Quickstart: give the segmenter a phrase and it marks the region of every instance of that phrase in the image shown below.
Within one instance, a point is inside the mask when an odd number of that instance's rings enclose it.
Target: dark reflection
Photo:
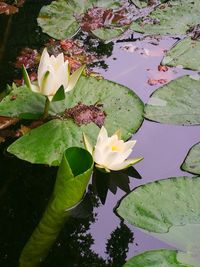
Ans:
[[[8,144],[0,145],[0,267],[17,267],[20,253],[35,227],[40,219],[43,212],[46,207],[48,200],[53,188],[57,168],[50,168],[39,165],[32,165],[28,163],[11,156],[5,156],[5,150]]]
[[[120,267],[125,263],[126,259],[126,255],[128,251],[128,245],[134,241],[133,234],[127,226],[122,222],[121,222],[119,227],[116,228],[112,233],[110,238],[107,243],[106,247],[106,251],[109,256],[109,263],[112,265],[110,266]]]
[[[50,38],[47,35],[43,34],[40,28],[38,27],[36,19],[40,10],[43,5],[49,4],[53,0],[42,0],[38,1],[32,0],[26,0],[26,1],[22,8],[19,9],[19,12],[11,16],[0,15],[0,70],[0,91],[4,90],[7,83],[11,83],[16,75],[17,70],[15,69],[13,64],[17,56],[22,48],[27,47],[35,48],[40,47]]]
[[[106,199],[108,191],[110,190],[113,194],[116,194],[117,190],[117,188],[119,188],[125,192],[127,193],[130,192],[130,177],[138,179],[142,179],[140,175],[135,168],[132,167],[128,168],[128,169],[116,172],[104,173],[98,170],[99,169],[94,169],[94,171],[92,179],[92,184],[96,192],[96,193],[100,199],[102,204],[105,204]]]
[[[116,43],[130,42],[134,42],[138,40],[140,37],[137,32],[137,36],[135,38],[135,33],[131,33],[133,34],[130,34],[130,36],[126,38],[123,38],[122,40],[122,38],[116,41]]]
[[[102,267],[111,266],[102,258],[98,254],[91,250],[91,246],[94,242],[93,238],[89,230],[91,224],[95,222],[97,215],[93,211],[93,207],[98,207],[100,202],[90,187],[84,199],[79,206],[74,209],[71,213],[71,217],[67,221],[64,228],[61,232],[57,240],[49,254],[46,260],[41,266],[44,267],[49,266],[62,267],[67,266],[74,267],[79,266],[83,267],[94,266]]]
[[[40,266],[45,267],[51,266],[55,267],[59,266],[60,267],[68,266],[73,267],[89,267],[118,267],[122,266],[125,262],[129,244],[133,242],[133,234],[128,227],[121,222],[119,227],[118,227],[111,233],[110,237],[107,242],[106,247],[106,253],[109,257],[105,259],[98,255],[95,251],[91,250],[91,246],[93,245],[94,241],[93,237],[90,232],[90,225],[99,219],[97,214],[93,212],[89,212],[88,207],[99,207],[100,203],[98,197],[96,196],[92,186],[90,186],[85,198],[82,202],[71,214],[71,216],[66,223],[64,228],[60,234],[57,241],[54,245],[49,254],[45,262]]]
[[[87,52],[88,52],[95,55],[94,60],[92,63],[88,64],[88,67],[95,68],[93,67],[97,67],[102,68],[106,70],[108,67],[108,66],[105,61],[105,59],[111,56],[113,52],[114,44],[112,41],[107,43],[103,42],[102,42],[99,40],[85,32],[80,31],[76,36],[76,39],[82,41]]]
[[[49,40],[50,37],[42,32],[41,28],[37,25],[37,17],[42,6],[50,4],[53,0],[41,0],[37,1],[33,0],[26,0],[26,1],[22,8],[19,9],[19,12],[14,15],[10,16],[0,15],[0,92],[6,88],[6,84],[11,84],[14,79],[21,79],[21,71],[15,68],[14,63],[21,50],[26,47],[40,50]],[[84,41],[87,51],[96,52],[97,58],[94,63],[91,64],[91,67],[100,67],[105,69],[108,67],[104,60],[104,57],[108,57],[112,54],[114,43],[110,42],[106,44],[100,42],[84,33],[80,32],[75,38]]]
[[[18,262],[22,249],[40,220],[53,190],[57,169],[41,165],[33,165],[4,153],[8,144],[0,145],[0,172],[1,170],[0,180],[0,267],[18,267]],[[88,191],[84,199],[71,213],[55,244],[51,249],[47,258],[41,266],[56,267],[68,266],[73,267],[116,267],[125,261],[128,245],[133,239],[131,232],[126,226],[121,223],[111,234],[106,247],[106,251],[108,258],[104,259],[90,248],[94,243],[94,238],[90,230],[90,226],[98,220],[98,209],[101,205],[101,201],[96,193],[96,187],[90,183]],[[127,173],[132,173],[132,176],[139,178],[139,174],[133,169],[129,169],[122,173],[118,177],[113,172],[109,176],[110,184],[113,193],[117,190],[113,188],[119,186],[124,190],[128,190],[129,186],[125,185],[128,182],[127,177]],[[125,178],[125,182],[119,181]],[[98,230],[103,232],[103,229]]]

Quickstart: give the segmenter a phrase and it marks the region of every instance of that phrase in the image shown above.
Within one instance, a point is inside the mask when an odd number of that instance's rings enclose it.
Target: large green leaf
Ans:
[[[185,34],[189,27],[190,26],[198,24],[200,21],[199,15],[200,5],[200,0],[175,0],[169,2],[169,5],[165,8],[157,8],[154,12],[150,13],[152,14],[148,17],[153,20],[157,20],[157,23],[143,23],[142,19],[137,20],[137,21],[132,23],[131,28],[132,30],[144,33],[153,34],[171,34],[176,35]]]
[[[67,108],[74,107],[79,102],[89,105],[97,103],[102,105],[102,109],[106,114],[105,122],[104,124],[111,136],[117,129],[122,129],[122,138],[126,140],[131,137],[132,133],[137,131],[143,120],[143,104],[134,92],[124,86],[105,80],[98,80],[95,78],[91,78],[81,77],[76,86],[73,90],[67,93],[64,101],[55,102],[51,104],[51,114],[61,113]],[[99,128],[93,123],[85,125],[79,126],[71,119],[53,119],[47,123],[31,131],[13,143],[8,149],[9,152],[24,160],[34,163],[39,163],[53,165],[59,165],[61,160],[63,151],[67,148],[73,146],[83,147],[82,137],[82,133],[85,132],[94,144],[99,131]],[[35,94],[25,89],[27,102],[23,110],[23,101],[25,97],[23,94],[19,93],[15,101],[19,102],[10,101],[10,96],[6,97],[4,101],[0,103],[0,115],[7,116],[5,112],[9,110],[9,116],[13,111],[13,117],[17,117],[19,114],[15,104],[20,107],[20,112],[24,114],[29,102],[30,106],[29,112],[34,114],[36,108],[38,113],[42,112],[43,97],[38,95],[38,102],[42,101],[42,104],[38,106],[37,101],[35,104]]]
[[[39,118],[42,114],[44,109],[45,101],[45,97],[39,94],[34,93],[29,89],[25,86],[21,86],[12,90],[9,95],[5,96],[0,103],[0,112],[1,116],[15,117],[24,119],[29,118]]]
[[[175,177],[146,184],[137,188],[122,200],[117,210],[120,215],[130,223],[133,224],[150,232],[159,233],[167,233],[171,227],[195,223],[200,225],[200,178],[196,177],[191,178],[189,177]]]
[[[187,38],[181,41],[170,50],[167,53],[162,62],[163,65],[176,66],[180,66],[180,65],[184,68],[195,70],[200,70],[200,41],[196,41],[191,39],[192,38]]]
[[[200,188],[200,177],[174,177],[169,179],[154,182],[139,187],[123,199],[117,210],[118,214],[130,223],[147,231],[148,233],[172,246],[177,248],[180,252],[178,252],[177,257],[178,261],[184,264],[188,264],[195,267],[200,267],[200,257],[198,252],[200,248],[200,196],[199,192]]]
[[[38,23],[42,30],[49,35],[54,38],[59,39],[71,38],[78,31],[80,26],[75,17],[83,14],[86,10],[94,5],[96,6],[110,8],[119,7],[119,1],[110,0],[106,1],[99,0],[85,0],[87,1],[81,0],[82,1],[74,0],[60,0],[58,1],[54,1],[49,5],[42,8],[39,15],[38,19]],[[110,34],[113,35],[115,34],[115,29],[114,31],[110,30]],[[119,34],[119,31],[116,32]],[[101,37],[103,36],[101,33]]]
[[[24,248],[20,258],[20,267],[34,267],[38,266],[40,262],[44,259],[53,243],[54,243],[57,237],[65,222],[66,218],[68,214],[68,210],[72,208],[80,202],[83,196],[90,178],[92,172],[93,166],[93,160],[91,154],[87,151],[83,149],[75,147],[67,149],[64,153],[62,161],[58,171],[53,193],[49,203],[46,209],[40,222],[27,243]]]
[[[63,39],[72,37],[78,31],[79,27],[79,25],[74,16],[74,14],[80,14],[84,12],[83,6],[81,5],[76,5],[74,1],[69,1],[63,0],[61,1],[54,1],[49,5],[43,7],[40,12],[39,16],[37,20],[39,25],[42,29],[44,33],[46,33],[52,37],[58,39]]]
[[[154,250],[152,251],[148,251],[138,255],[130,259],[123,267],[190,267],[177,261],[177,252],[172,250]]]
[[[200,174],[200,143],[197,143],[191,148],[181,167],[184,170],[188,172],[190,172],[196,174]]]
[[[55,166],[59,165],[62,157],[63,151],[67,148],[74,146],[83,147],[82,136],[82,132],[86,133],[94,143],[99,130],[95,124],[91,123],[91,124],[79,127],[71,120],[63,120],[55,119],[33,130],[19,139],[9,146],[8,151],[9,152],[24,160],[26,160],[32,163],[37,163],[46,164],[50,165]]]
[[[164,123],[183,125],[193,125],[200,124],[200,81],[192,78],[188,76],[184,76],[173,81],[165,85],[154,92],[151,96],[145,108],[145,117],[148,119],[159,122]]]

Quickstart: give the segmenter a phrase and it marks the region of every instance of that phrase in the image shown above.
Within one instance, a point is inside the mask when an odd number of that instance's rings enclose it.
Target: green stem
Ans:
[[[50,101],[48,97],[46,95],[46,99],[44,111],[42,118],[45,119],[48,117],[49,108],[50,104]]]

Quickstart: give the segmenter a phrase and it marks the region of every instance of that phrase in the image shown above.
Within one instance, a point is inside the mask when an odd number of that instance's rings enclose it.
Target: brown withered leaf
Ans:
[[[165,72],[167,72],[169,69],[169,67],[163,65],[159,65],[158,67],[158,71]]]
[[[72,118],[75,122],[77,125],[88,124],[92,122],[96,124],[99,127],[101,127],[104,123],[106,115],[105,112],[100,109],[101,105],[86,105],[80,102],[77,105],[72,108],[66,109],[64,115],[68,118]]]
[[[16,68],[20,68],[21,69],[23,65],[24,65],[26,69],[29,69],[35,67],[39,62],[40,55],[39,54],[37,50],[35,49],[27,48],[22,49],[19,55],[16,60],[15,64],[14,64]]]
[[[196,40],[200,40],[200,24],[196,24],[198,25],[194,25],[190,27],[187,31],[187,35],[188,33],[190,37],[191,35],[191,39]]]
[[[168,80],[166,79],[150,79],[152,78],[148,79],[147,83],[151,86],[154,86],[160,84],[164,84],[168,82]]]
[[[95,7],[95,6],[87,10],[87,12],[83,15],[79,17],[77,17],[77,19],[80,23],[81,27],[84,31],[91,31],[99,28],[106,27],[111,27],[112,25],[119,26],[123,26],[127,25],[131,23],[131,20],[128,15],[128,11],[125,6],[118,9],[108,9],[101,7]]]
[[[9,2],[5,0],[0,0],[0,14],[4,14],[9,15],[17,13],[19,10],[18,8],[22,6],[24,4],[25,0],[13,0],[11,3],[9,0]]]
[[[12,5],[10,5],[4,2],[0,2],[0,14],[4,14],[9,15],[14,14],[18,12],[18,8],[16,6]]]
[[[0,130],[5,129],[10,126],[13,125],[15,125],[19,120],[20,119],[16,118],[3,117],[1,115],[0,120]]]

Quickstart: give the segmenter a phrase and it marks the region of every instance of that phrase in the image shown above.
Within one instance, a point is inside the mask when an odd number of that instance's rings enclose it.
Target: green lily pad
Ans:
[[[64,1],[53,1],[50,5],[44,6],[42,8],[39,14],[39,16],[37,20],[39,25],[42,29],[44,33],[46,33],[52,37],[57,39],[61,39],[70,38],[74,35],[75,35],[79,28],[79,25],[74,16],[75,13],[80,14],[84,12],[83,6],[79,5],[76,5],[74,1],[68,1],[62,0]]]
[[[143,185],[137,188],[124,198],[117,209],[118,214],[130,223],[147,231],[155,233],[168,233],[171,227],[189,224],[200,224],[200,196],[199,192],[200,188],[200,178],[196,177],[173,177],[171,178],[154,182]]]
[[[174,66],[180,66],[180,65],[184,68],[195,70],[200,70],[200,41],[196,41],[191,39],[192,38],[187,38],[181,41],[170,50],[167,53],[162,62],[163,65]]]
[[[200,124],[200,104],[199,106],[200,98],[200,81],[192,78],[188,76],[184,76],[173,81],[165,85],[154,92],[151,96],[148,102],[145,107],[145,117],[151,120],[162,123],[174,124],[183,125],[195,125]]]
[[[51,103],[51,114],[61,113],[67,108],[75,107],[80,101],[86,105],[93,105],[96,103],[102,105],[102,109],[106,114],[106,116],[104,124],[110,135],[114,133],[118,129],[122,129],[122,138],[125,140],[131,137],[132,133],[136,132],[140,126],[143,120],[143,103],[133,91],[123,86],[107,80],[97,80],[96,78],[86,77],[81,77],[73,90],[67,93],[65,100]],[[74,146],[83,147],[82,134],[84,131],[95,145],[99,129],[94,123],[79,126],[71,119],[54,119],[37,128],[32,130],[9,146],[8,151],[13,154],[22,159],[33,163],[37,163],[53,165],[59,165],[64,150],[69,147]],[[20,112],[24,114],[29,103],[30,103],[29,116],[31,113],[31,108],[34,115],[37,109],[37,114],[40,114],[43,109],[41,103],[34,106],[35,94],[25,89],[27,102],[24,108],[22,110],[24,98],[25,98],[23,94],[18,94],[17,101],[17,107],[21,107]],[[14,101],[10,101],[10,96],[7,96],[4,101],[0,103],[0,116],[4,110],[3,116],[7,116],[6,111],[9,107],[9,114],[13,112],[13,117],[17,117],[19,114]],[[43,96],[39,97],[38,102],[43,102]]]
[[[146,232],[155,237],[178,249],[179,251],[177,255],[178,262],[191,266],[198,267],[200,266],[200,257],[198,252],[200,248],[200,196],[199,192],[200,188],[200,177],[174,177],[164,180],[162,180],[147,184],[139,187],[122,200],[117,210],[118,214],[130,223],[142,229]]]
[[[123,267],[169,267],[190,267],[177,261],[177,252],[172,250],[154,250],[152,251],[148,251],[138,255],[130,259]]]
[[[82,133],[83,131],[88,134],[93,142],[95,142],[94,137],[96,137],[98,133],[99,129],[95,124],[91,124],[84,126],[79,127],[71,120],[66,120],[62,121],[58,119],[55,119],[33,130],[16,141],[8,147],[8,152],[9,152],[24,160],[26,160],[32,163],[39,163],[46,164],[54,166],[58,166],[62,158],[63,152],[66,148],[73,147],[73,146],[84,147],[82,140]]]
[[[200,174],[200,143],[197,143],[191,148],[181,167],[183,170],[188,172],[196,174]]]
[[[20,259],[20,267],[34,267],[39,266],[40,262],[46,257],[50,248],[55,241],[65,222],[66,218],[69,214],[68,210],[71,209],[80,202],[84,194],[90,178],[93,168],[93,161],[92,157],[90,153],[84,149],[79,148],[75,147],[71,147],[64,152],[62,161],[59,168],[57,175],[56,181],[52,195],[51,199],[43,215],[43,216],[23,250]]]
[[[200,20],[199,17],[200,4],[199,0],[175,0],[173,1],[169,1],[169,5],[164,8],[158,8],[154,11],[153,11],[149,17],[152,23],[147,23],[143,22],[143,19],[139,19],[135,22],[133,22],[130,28],[135,31],[143,33],[152,34],[164,34],[162,35],[170,34],[175,35],[186,34],[186,32],[190,26],[198,24]],[[152,22],[155,21],[155,23]]]
[[[5,96],[0,103],[0,112],[1,116],[14,117],[20,118],[23,119],[35,119],[39,118],[42,114],[44,109],[45,101],[45,97],[39,94],[34,93],[29,89],[25,86],[20,86],[22,87],[15,88],[11,91],[9,95]]]
[[[119,1],[107,0],[109,1],[95,0],[91,0],[87,1],[81,0],[82,1],[74,0],[61,0],[59,1],[53,1],[49,6],[44,6],[41,10],[37,21],[39,25],[45,33],[56,39],[61,39],[70,38],[77,33],[80,27],[78,21],[77,23],[76,17],[82,14],[89,8],[95,5],[99,7],[112,8],[119,7]],[[116,35],[114,34],[119,34],[120,30],[110,29],[109,31],[112,37]],[[101,33],[100,36],[101,38],[106,33]]]

